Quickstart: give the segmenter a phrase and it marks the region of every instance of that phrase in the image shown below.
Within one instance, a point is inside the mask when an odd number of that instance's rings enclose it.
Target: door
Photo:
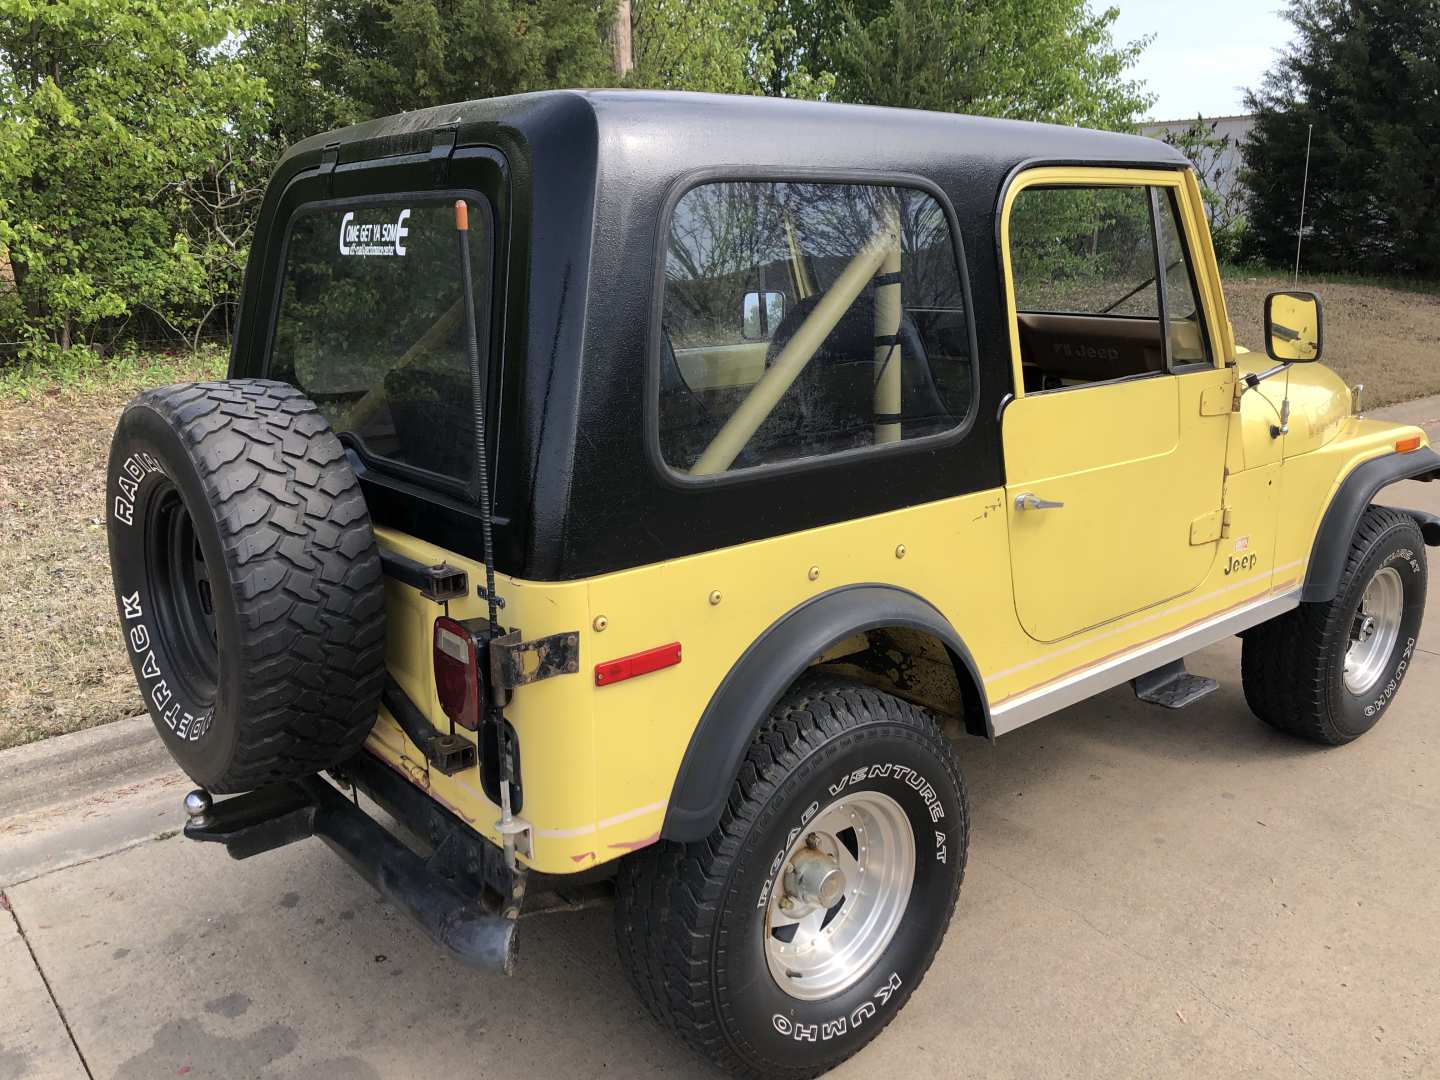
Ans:
[[[1007,195],[1002,237],[1011,293],[1016,395],[1001,418],[1016,616],[1029,636],[1048,643],[1186,595],[1203,581],[1216,557],[1223,526],[1223,478],[1233,372],[1215,364],[1214,325],[1208,322],[1184,230],[1186,193],[1175,174],[1093,169],[1044,169],[1021,175]]]

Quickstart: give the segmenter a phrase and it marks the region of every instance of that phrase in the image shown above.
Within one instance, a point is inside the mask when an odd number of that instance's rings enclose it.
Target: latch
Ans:
[[[327,197],[333,195],[333,176],[337,165],[340,145],[338,141],[327,144],[321,151],[321,159],[319,167],[319,173],[325,185]]]
[[[520,630],[512,630],[489,643],[491,686],[507,697],[516,688],[558,675],[579,673],[579,631],[565,632],[523,642]]]
[[[448,185],[448,174],[450,161],[456,147],[458,129],[455,125],[435,130],[433,137],[432,145],[428,155],[432,169],[432,185],[436,187],[444,187]]]

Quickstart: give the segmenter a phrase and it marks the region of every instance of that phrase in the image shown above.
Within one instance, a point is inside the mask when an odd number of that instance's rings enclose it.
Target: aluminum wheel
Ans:
[[[894,798],[877,791],[858,791],[841,798],[817,815],[785,854],[783,867],[772,891],[765,919],[765,949],[771,974],[787,995],[812,1001],[840,993],[865,975],[892,941],[907,906],[915,874],[915,839],[908,818]]]
[[[1398,572],[1391,566],[1380,569],[1367,585],[1351,628],[1350,643],[1345,656],[1344,681],[1347,690],[1358,696],[1366,694],[1380,679],[1387,668],[1399,635],[1404,608],[1404,585]]]

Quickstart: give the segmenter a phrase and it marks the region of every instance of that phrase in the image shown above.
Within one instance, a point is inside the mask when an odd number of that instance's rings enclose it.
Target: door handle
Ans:
[[[1064,502],[1041,499],[1032,493],[1026,492],[1017,496],[1015,500],[1016,511],[1052,509],[1064,507]]]

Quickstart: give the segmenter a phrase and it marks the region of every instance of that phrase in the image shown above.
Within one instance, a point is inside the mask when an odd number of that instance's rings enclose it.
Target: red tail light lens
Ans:
[[[433,656],[435,682],[440,705],[446,716],[456,724],[472,731],[478,730],[482,712],[479,664],[480,649],[475,634],[461,622],[442,616],[434,621]]]

